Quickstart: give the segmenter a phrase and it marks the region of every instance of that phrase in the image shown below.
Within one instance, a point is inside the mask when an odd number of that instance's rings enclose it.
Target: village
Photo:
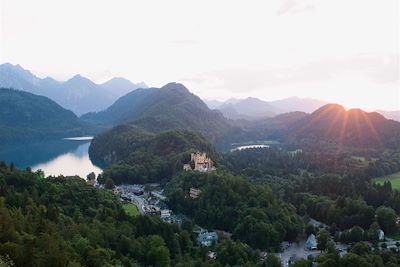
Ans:
[[[144,185],[136,184],[129,185],[127,184],[114,186],[114,192],[119,198],[123,205],[134,205],[138,213],[142,215],[159,217],[163,222],[176,224],[180,226],[187,217],[181,214],[175,214],[170,210],[165,201],[164,189],[159,185],[161,184],[148,184]],[[205,153],[196,152],[191,154],[191,163],[183,165],[183,170],[187,171],[210,172],[215,170],[213,162]],[[196,241],[199,246],[210,247],[216,243],[220,235],[231,236],[222,231],[208,231],[197,225],[196,225],[194,230],[197,235]],[[190,188],[188,192],[188,196],[193,199],[199,198],[201,194],[201,190],[197,188]],[[211,250],[208,254],[209,259],[215,259],[217,254]]]
[[[126,184],[114,186],[114,193],[118,196],[124,207],[128,208],[135,215],[153,216],[159,217],[163,222],[180,225],[189,218],[182,214],[174,214],[172,210],[168,207],[162,186],[157,183],[143,185],[139,184]],[[280,252],[273,254],[279,258],[283,267],[288,267],[297,260],[313,258],[324,254],[318,248],[317,238],[315,234],[311,234],[293,242],[282,242],[280,248]],[[232,233],[219,230],[211,230],[203,229],[200,225],[195,225],[194,230],[197,236],[196,241],[197,245],[210,248],[207,254],[208,260],[215,260],[218,256],[216,252],[211,249],[217,243],[219,239],[231,239]],[[191,161],[183,166],[183,171],[210,172],[216,170],[213,161],[204,153],[196,152],[191,154]],[[390,238],[385,237],[384,232],[379,230],[379,241],[378,246],[399,251],[400,243]],[[340,242],[334,242],[334,237],[329,235],[329,240],[332,241],[341,258],[345,255],[350,246]],[[329,226],[310,217],[308,224],[313,226],[317,230],[329,230]],[[195,201],[201,196],[201,189],[191,187],[186,194]],[[268,253],[264,251],[260,251],[260,261],[266,260]],[[92,181],[88,181],[88,184],[95,186],[100,186]],[[367,244],[372,247],[371,243]]]

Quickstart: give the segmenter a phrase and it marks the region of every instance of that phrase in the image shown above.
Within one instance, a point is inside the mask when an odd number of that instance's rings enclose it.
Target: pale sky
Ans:
[[[78,73],[97,82],[102,82],[114,76],[123,76],[135,82],[144,81],[149,85],[158,87],[172,81],[181,82],[201,98],[222,100],[227,98],[252,96],[267,100],[272,100],[291,96],[310,97],[339,103],[349,107],[360,107],[366,109],[400,109],[399,55],[400,51],[400,0],[249,0],[245,1],[225,0],[178,1],[93,0],[0,0],[1,17],[0,38],[0,63],[8,62],[20,65],[41,77],[48,75],[63,81]]]

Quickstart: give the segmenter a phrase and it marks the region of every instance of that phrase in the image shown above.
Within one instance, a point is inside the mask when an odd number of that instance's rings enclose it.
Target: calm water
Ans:
[[[57,176],[61,174],[65,176],[73,175],[77,175],[84,177],[91,172],[98,174],[102,171],[99,167],[94,165],[90,159],[88,153],[88,149],[91,141],[85,138],[83,140],[77,139],[50,141],[25,144],[0,145],[0,159],[8,163],[12,162],[19,168],[31,167],[35,171],[38,169],[42,169],[45,173],[46,176],[53,175]]]
[[[247,145],[239,146],[233,149],[231,149],[231,152],[238,150],[240,151],[241,150],[255,148],[268,148],[271,146],[267,145],[259,144],[256,144],[252,145]]]

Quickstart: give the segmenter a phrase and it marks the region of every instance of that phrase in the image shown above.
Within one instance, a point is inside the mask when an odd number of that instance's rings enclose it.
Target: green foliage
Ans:
[[[206,152],[212,159],[217,160],[218,156],[206,139],[195,133],[187,131],[170,131],[161,133],[156,135],[145,132],[135,127],[126,125],[115,128],[95,138],[90,147],[90,155],[98,159],[103,163],[116,163],[105,170],[103,174],[104,178],[112,178],[116,184],[125,183],[144,183],[166,181],[175,173],[182,170],[184,164],[190,162],[190,153],[197,151]]]
[[[198,224],[208,228],[225,230],[233,233],[233,238],[240,240],[254,247],[259,248],[278,249],[279,245],[282,240],[294,240],[303,228],[303,224],[300,218],[294,214],[292,207],[281,202],[274,198],[272,193],[268,187],[264,186],[255,186],[237,177],[219,171],[206,174],[191,172],[184,172],[177,175],[171,181],[166,189],[170,207],[177,212],[181,212],[188,215],[195,220]],[[198,188],[202,191],[199,199],[191,199],[188,195],[191,187]]]
[[[132,218],[126,215],[115,195],[106,190],[96,189],[87,185],[83,179],[76,178],[52,177],[39,180],[37,174],[27,171],[19,171],[0,163],[0,266],[136,266],[169,266],[174,265],[189,266],[194,262],[206,266],[211,266],[204,259],[205,252],[194,246],[191,237],[187,231],[180,231],[178,226],[164,223],[157,218],[139,216]],[[249,261],[249,254],[255,255],[254,251],[242,245],[238,245],[241,249],[236,259],[239,263]],[[230,261],[221,256],[218,260],[225,261]]]
[[[330,233],[323,229],[317,233],[317,248],[321,251],[325,251],[327,249],[328,243],[330,239]]]
[[[53,101],[45,97],[36,95],[22,91],[10,89],[0,88],[0,142],[6,142],[34,140],[65,137],[86,135],[96,133],[99,129],[87,123],[83,122],[72,112],[63,108]]]
[[[126,123],[129,123],[151,132],[160,132],[164,131],[182,129],[195,131],[212,140],[214,140],[225,132],[231,127],[227,119],[226,120],[220,112],[210,110],[200,98],[190,93],[182,84],[174,83],[170,83],[160,88],[155,88],[139,89],[127,94],[119,99],[111,106],[107,110],[96,113],[90,113],[82,116],[82,119],[92,122],[107,124],[113,126]]]
[[[382,228],[385,233],[388,234],[392,234],[396,232],[397,232],[397,224],[396,222],[397,216],[394,210],[388,207],[382,207],[384,206],[380,207],[376,210],[377,217],[377,221]]]

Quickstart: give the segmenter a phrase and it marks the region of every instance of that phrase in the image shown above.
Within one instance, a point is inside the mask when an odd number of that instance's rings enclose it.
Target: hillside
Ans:
[[[306,147],[340,149],[344,148],[360,150],[360,151],[373,149],[382,150],[389,148],[397,149],[400,145],[400,123],[392,120],[387,120],[381,115],[375,112],[370,113],[357,109],[351,109],[347,111],[340,105],[332,104],[328,104],[315,111],[310,115],[296,122],[289,126],[286,133],[288,142],[294,143]]]
[[[181,171],[184,164],[190,161],[190,153],[197,151],[205,152],[214,159],[218,157],[211,144],[203,137],[193,132],[182,130],[172,131],[168,131],[157,134],[150,133],[132,125],[121,125],[95,137],[91,144],[89,151],[90,157],[95,161],[106,166],[112,165],[103,172],[104,178],[112,178],[117,184],[122,183],[137,183],[156,182],[168,180],[176,171]]]
[[[152,132],[157,132],[174,129],[183,129],[195,131],[200,133],[212,140],[230,128],[229,121],[225,119],[220,112],[210,110],[201,99],[189,92],[187,88],[178,83],[170,83],[160,88],[138,89],[120,98],[112,105],[107,109],[101,112],[84,114],[81,119],[91,122],[114,126],[119,124],[130,123]]]
[[[76,75],[70,79],[64,82],[57,81],[49,77],[41,79],[19,65],[5,64],[0,65],[0,87],[17,89],[48,97],[63,107],[70,110],[79,115],[92,111],[99,111],[104,109],[111,105],[117,98],[130,91],[147,86],[143,83],[135,84],[125,79],[117,78],[111,80],[100,85],[95,83],[88,79],[80,75]]]
[[[20,140],[40,139],[52,137],[62,137],[77,136],[91,133],[94,129],[90,129],[88,124],[83,122],[72,112],[63,108],[53,101],[45,97],[32,94],[27,92],[10,89],[0,88],[0,142],[6,142]]]

